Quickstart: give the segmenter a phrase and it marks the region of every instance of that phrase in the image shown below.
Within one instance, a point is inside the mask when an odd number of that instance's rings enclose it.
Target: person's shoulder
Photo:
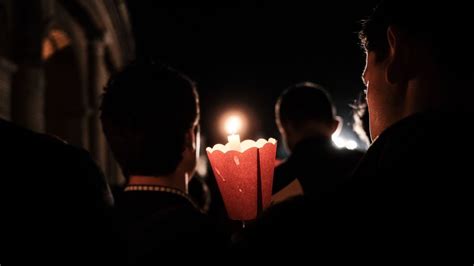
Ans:
[[[56,136],[35,132],[29,129],[24,128],[8,121],[0,120],[0,140],[5,146],[14,148],[19,151],[54,155],[58,153],[55,152],[62,151],[61,156],[64,156],[64,153],[69,154],[75,154],[84,156],[87,152],[80,148],[68,144],[67,142]]]
[[[354,161],[358,161],[365,153],[365,152],[356,149],[352,150],[346,148],[344,149],[338,149],[336,150],[336,154],[337,154],[343,159]]]
[[[376,164],[378,168],[388,169],[395,174],[398,174],[411,172],[417,174],[434,174],[438,172],[448,172],[454,170],[458,167],[462,167],[467,170],[466,156],[466,152],[474,150],[474,143],[463,141],[468,138],[467,134],[469,132],[465,113],[451,112],[432,112],[417,114],[402,120],[386,130],[377,138],[368,150],[366,158],[372,161],[372,164]]]
[[[217,223],[207,215],[203,213],[184,197],[179,197],[175,195],[160,192],[140,191],[135,192],[131,191],[126,191],[124,196],[117,206],[120,219],[125,223],[124,228],[125,232],[131,233],[133,239],[137,237],[147,241],[154,242],[153,246],[168,247],[168,248],[185,243],[190,243],[193,245],[200,243],[207,243],[207,240],[213,240],[218,236]]]
[[[57,137],[33,131],[19,126],[4,120],[0,120],[0,142],[1,144],[0,155],[9,169],[2,170],[9,173],[7,174],[40,182],[32,176],[47,176],[50,183],[61,181],[70,184],[88,184],[92,182],[102,188],[106,187],[105,177],[100,169],[87,151],[82,148],[71,145]]]
[[[195,223],[199,221],[205,221],[207,216],[203,214],[194,202],[189,197],[172,193],[157,191],[123,191],[121,198],[117,206],[122,214],[123,215],[137,217],[137,213],[141,216],[149,216],[150,220],[153,219],[160,223],[172,224],[176,221]]]
[[[422,152],[429,156],[428,152],[439,150],[445,150],[465,146],[465,147],[473,145],[465,142],[466,145],[443,145],[463,134],[459,131],[464,127],[460,115],[451,114],[448,118],[446,113],[432,113],[422,113],[410,116],[396,123],[384,131],[375,142],[379,146],[385,150],[415,153]]]

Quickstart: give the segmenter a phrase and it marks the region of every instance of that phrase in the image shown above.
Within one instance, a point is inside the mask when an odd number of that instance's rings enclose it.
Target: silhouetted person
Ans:
[[[321,86],[307,82],[291,87],[282,93],[276,104],[275,111],[277,124],[285,145],[291,153],[287,160],[276,167],[274,177],[273,192],[276,193],[296,179],[300,182],[305,196],[311,199],[317,199],[323,193],[334,192],[339,184],[343,184],[351,174],[363,153],[359,151],[344,149],[338,149],[333,145],[331,137],[339,127],[339,121],[335,113],[335,108],[327,92]]]
[[[24,260],[44,261],[49,264],[92,263],[113,263],[110,253],[113,249],[110,212],[113,203],[113,199],[104,176],[86,151],[68,145],[56,138],[24,129],[0,118],[0,187],[1,193],[0,212],[2,259],[19,263]]]
[[[365,23],[360,34],[367,55],[366,66],[363,76],[367,89],[371,136],[374,141],[353,177],[352,193],[348,201],[354,205],[355,220],[360,219],[362,226],[357,230],[369,241],[387,249],[402,241],[405,250],[428,249],[432,252],[446,252],[454,247],[460,253],[465,247],[465,239],[472,239],[472,220],[468,214],[473,207],[472,172],[474,142],[470,141],[472,137],[470,123],[473,117],[472,105],[474,68],[472,63],[474,56],[471,22],[471,9],[464,1],[434,2],[400,1],[382,1]]]
[[[319,252],[323,250],[340,250],[341,243],[335,235],[339,230],[339,224],[327,220],[335,210],[331,195],[338,191],[347,182],[363,153],[344,149],[338,149],[333,145],[331,136],[338,129],[339,121],[335,114],[335,109],[327,92],[321,87],[315,84],[306,82],[291,87],[282,93],[276,105],[276,120],[285,144],[291,152],[290,158],[275,168],[273,193],[275,193],[294,180],[299,179],[305,195],[292,197],[270,207],[255,221],[249,224],[247,228],[234,236],[233,243],[236,248],[243,248],[258,249],[262,247],[273,250],[298,250],[298,257],[305,256],[301,251],[311,248]],[[315,255],[311,252],[308,257]]]
[[[198,154],[198,133],[199,111],[198,95],[194,83],[181,73],[162,65],[144,61],[138,61],[128,66],[110,80],[103,97],[101,118],[105,134],[110,145],[111,149],[127,180],[122,198],[116,201],[122,224],[122,231],[128,250],[128,263],[135,264],[159,263],[166,254],[165,250],[184,250],[191,247],[204,249],[216,244],[216,229],[190,198],[187,193],[188,182],[194,173]]]

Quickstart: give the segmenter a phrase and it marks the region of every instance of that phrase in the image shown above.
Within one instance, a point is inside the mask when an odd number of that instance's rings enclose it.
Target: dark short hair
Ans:
[[[439,1],[388,0],[384,0],[376,7],[371,15],[367,19],[362,22],[362,28],[359,34],[360,39],[364,48],[371,52],[375,52],[376,60],[380,61],[386,58],[388,51],[387,30],[390,25],[396,26],[406,34],[415,40],[422,41],[427,50],[431,51],[434,60],[446,76],[452,74],[458,78],[473,74],[472,61],[474,57],[471,25],[472,12],[467,1],[454,0],[449,2]]]
[[[294,85],[287,89],[280,95],[275,108],[276,117],[278,122],[284,124],[290,122],[293,126],[299,127],[310,121],[313,121],[325,123],[329,123],[334,120],[335,112],[335,108],[329,95],[325,89],[321,86],[310,82],[305,82]]]
[[[173,173],[182,159],[182,153],[185,146],[185,135],[199,119],[199,108],[198,95],[194,84],[188,77],[169,67],[150,61],[138,61],[129,65],[110,79],[104,93],[101,106],[101,118],[103,129],[111,149],[125,176],[136,175],[157,176]]]

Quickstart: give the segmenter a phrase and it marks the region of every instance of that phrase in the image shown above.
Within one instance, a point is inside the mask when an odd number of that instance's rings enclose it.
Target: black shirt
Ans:
[[[129,263],[135,265],[154,263],[162,262],[162,256],[166,256],[168,251],[180,252],[189,249],[191,250],[195,249],[211,251],[217,247],[225,248],[226,243],[223,235],[218,231],[218,227],[204,214],[186,197],[174,193],[157,191],[126,191],[122,193],[121,199],[117,201],[118,213],[121,224],[121,234],[127,248],[128,258]]]
[[[318,198],[321,193],[335,192],[336,186],[345,182],[355,168],[363,153],[359,151],[353,151],[345,149],[338,149],[332,145],[331,139],[324,137],[312,137],[304,140],[296,144],[289,158],[280,165],[276,167],[274,174],[273,194],[279,191],[296,179],[300,182],[305,195],[310,198]]]

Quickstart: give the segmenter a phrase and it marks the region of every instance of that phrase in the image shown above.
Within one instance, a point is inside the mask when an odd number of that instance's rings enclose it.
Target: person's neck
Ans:
[[[409,84],[406,97],[407,103],[403,111],[405,117],[418,113],[435,110],[467,110],[471,109],[472,93],[470,90],[466,90],[465,87],[472,85],[467,85],[460,82],[452,81],[448,82],[435,79],[421,78]]]
[[[299,133],[296,138],[298,143],[299,142],[300,142],[307,139],[316,138],[326,138],[330,140],[332,132],[327,126],[315,124],[314,125],[310,125],[300,130]]]
[[[188,178],[186,172],[183,176],[176,173],[165,176],[144,176],[134,175],[129,177],[128,185],[149,185],[162,186],[169,187],[181,190],[182,191],[188,194],[187,183]]]

